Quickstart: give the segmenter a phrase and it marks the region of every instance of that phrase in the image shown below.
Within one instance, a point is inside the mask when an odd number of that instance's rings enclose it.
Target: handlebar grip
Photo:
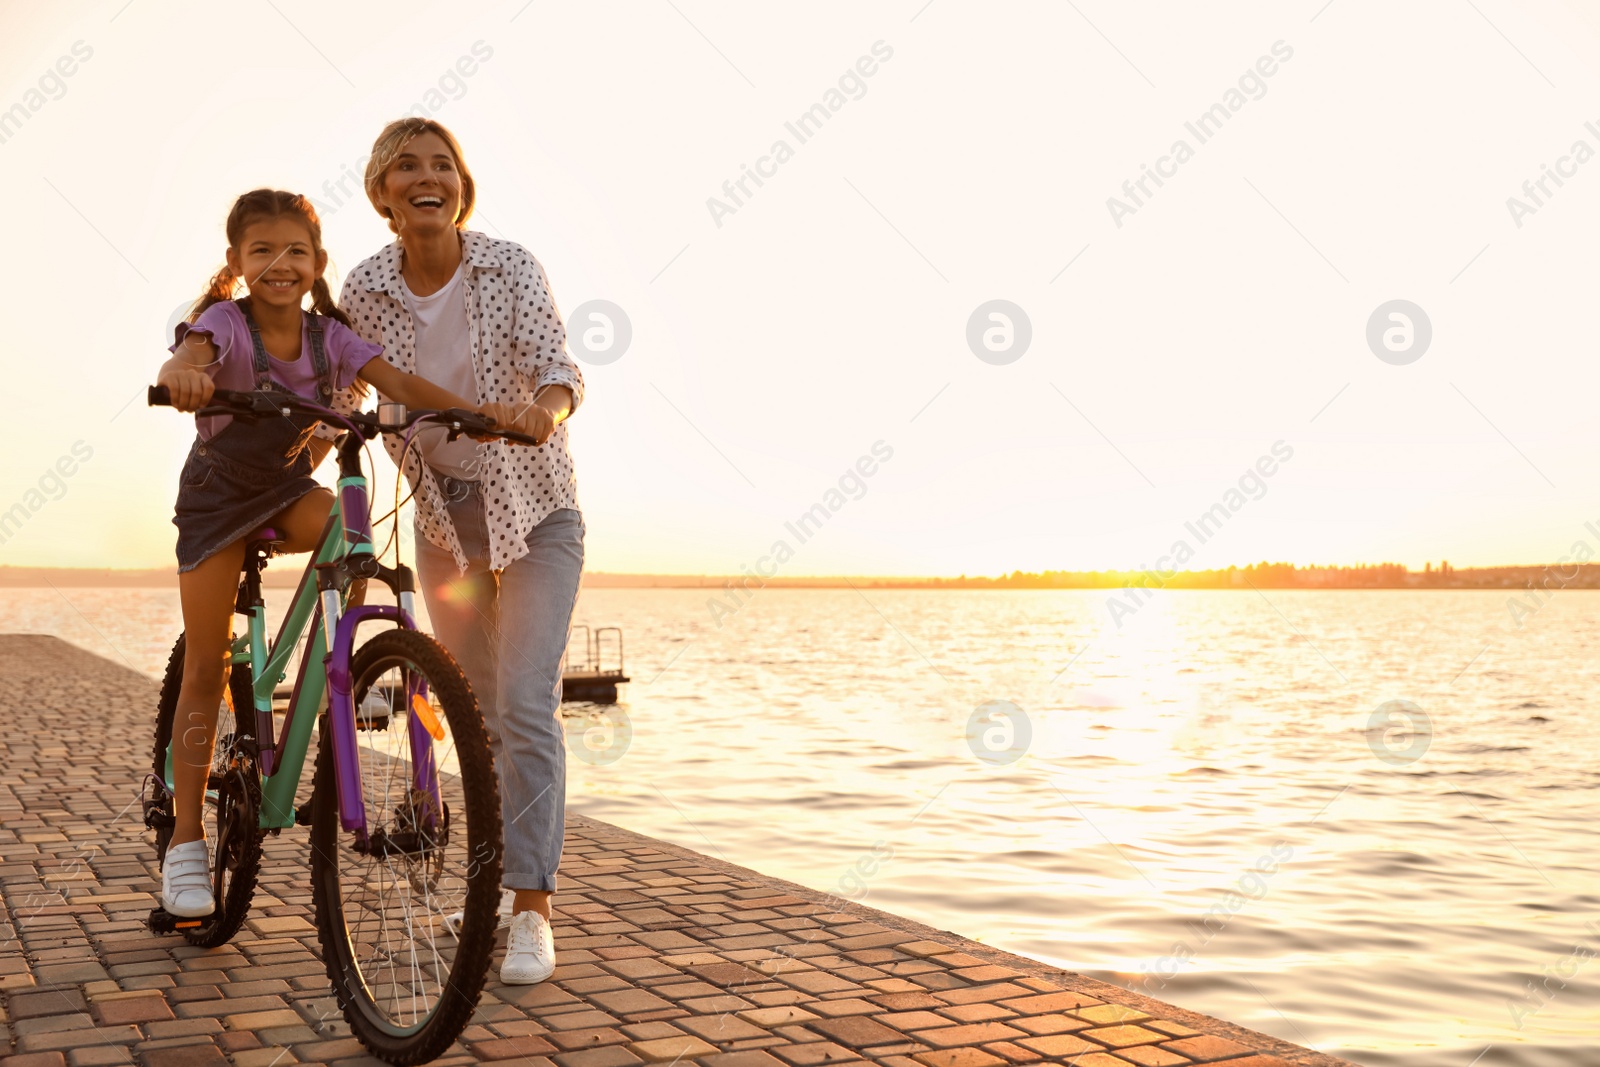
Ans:
[[[165,386],[148,386],[147,406],[171,406],[170,390]]]
[[[538,446],[539,442],[532,436],[516,432],[507,431],[500,433],[502,437],[507,440],[519,443]]]
[[[523,444],[538,446],[539,442],[534,437],[519,432],[499,430],[490,419],[476,412],[458,408],[450,408],[441,413],[462,425],[459,431],[452,430],[452,435],[477,433],[483,432],[492,433],[506,440]]]

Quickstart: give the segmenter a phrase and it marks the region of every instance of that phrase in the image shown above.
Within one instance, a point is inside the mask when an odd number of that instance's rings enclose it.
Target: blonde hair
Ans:
[[[434,133],[446,142],[462,180],[461,208],[454,222],[457,229],[464,229],[475,205],[475,182],[465,162],[459,142],[447,128],[434,120],[416,117],[409,117],[388,123],[375,141],[365,169],[364,187],[370,201],[379,214],[387,220],[392,233],[399,233],[392,211],[381,203],[380,194],[383,181],[390,167],[411,140],[425,133]]]

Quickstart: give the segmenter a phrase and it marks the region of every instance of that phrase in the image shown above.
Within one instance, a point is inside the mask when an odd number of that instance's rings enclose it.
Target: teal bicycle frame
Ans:
[[[409,567],[384,568],[373,554],[366,479],[360,468],[360,439],[350,433],[341,445],[337,506],[324,529],[312,562],[307,566],[275,640],[268,644],[259,572],[270,554],[270,537],[249,543],[235,611],[248,617],[246,631],[231,642],[231,663],[250,667],[262,792],[259,826],[271,831],[295,825],[294,797],[302,775],[312,729],[327,692],[341,824],[365,843],[367,826],[359,782],[358,744],[350,672],[355,630],[364,621],[387,621],[414,630],[414,579]],[[407,714],[415,788],[438,800],[439,786],[430,735],[416,714]],[[309,624],[313,632],[301,661],[281,735],[274,740],[273,696]],[[364,605],[346,609],[350,581],[357,577],[382,579],[397,594],[398,606]],[[408,712],[417,698],[427,699],[426,682],[413,678],[406,694]],[[173,790],[172,751],[169,743],[165,773],[167,789]]]

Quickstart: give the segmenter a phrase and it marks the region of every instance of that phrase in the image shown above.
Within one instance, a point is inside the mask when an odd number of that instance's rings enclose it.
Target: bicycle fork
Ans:
[[[389,620],[406,629],[415,629],[413,610],[414,596],[409,569],[402,567],[396,576],[398,606],[362,605],[342,610],[335,565],[318,565],[318,581],[322,620],[327,648],[328,710],[341,828],[356,835],[358,849],[374,845],[360,786],[360,765],[353,690],[350,670],[356,629],[362,622],[376,619]],[[404,696],[412,767],[412,789],[423,801],[419,828],[436,831],[442,812],[442,798],[430,727],[439,728],[429,700],[426,682],[418,673],[407,670]]]

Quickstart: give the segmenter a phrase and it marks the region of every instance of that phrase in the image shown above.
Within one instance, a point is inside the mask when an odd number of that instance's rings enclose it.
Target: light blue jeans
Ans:
[[[564,838],[566,763],[563,728],[557,713],[561,695],[560,662],[566,647],[584,559],[585,525],[580,511],[560,508],[546,517],[528,536],[529,552],[496,575],[488,566],[488,544],[483,501],[476,488],[464,498],[447,506],[469,566],[462,576],[451,554],[415,533],[417,572],[434,633],[466,673],[487,725],[500,786],[504,839],[502,888],[554,891]]]

